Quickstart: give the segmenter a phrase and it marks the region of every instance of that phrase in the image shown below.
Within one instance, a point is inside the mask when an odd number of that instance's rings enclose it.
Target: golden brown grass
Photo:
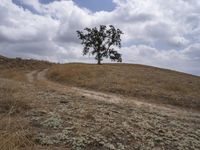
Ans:
[[[19,116],[11,116],[8,114],[9,115],[1,119],[0,126],[0,149],[3,150],[9,150],[26,149],[31,149],[32,145],[33,147],[33,142],[29,139],[31,139],[31,134],[29,133],[28,124],[26,120],[24,120]]]
[[[14,69],[1,69],[0,77],[4,78],[11,79],[18,81],[26,81],[27,79],[25,75],[25,71]]]
[[[29,70],[43,69],[48,67],[53,63],[50,63],[46,61],[42,61],[30,59],[25,59],[17,58],[11,59],[13,58],[8,58],[0,56],[0,70],[5,69],[11,69],[22,70],[31,71]]]
[[[45,61],[31,60],[32,59],[28,60],[21,59],[19,58],[13,59],[0,56],[0,77],[11,79],[13,79],[19,81],[26,81],[26,76],[24,75],[28,72],[35,70],[39,70],[47,68],[51,66],[51,63]]]
[[[3,150],[10,150],[25,149],[29,149],[33,146],[33,142],[31,140],[29,131],[28,122],[24,117],[24,116],[30,107],[30,102],[27,95],[24,93],[24,89],[22,88],[20,84],[7,80],[4,80],[0,79],[1,84],[0,85],[0,149]]]
[[[50,68],[48,72],[48,78],[55,81],[72,86],[84,87],[89,89],[125,95],[125,96],[136,97],[149,101],[164,104],[168,104],[182,106],[190,108],[200,109],[200,79],[199,77],[186,74],[178,72],[152,67],[142,65],[122,64],[106,64],[102,65],[84,64],[65,64],[63,65],[55,65]]]

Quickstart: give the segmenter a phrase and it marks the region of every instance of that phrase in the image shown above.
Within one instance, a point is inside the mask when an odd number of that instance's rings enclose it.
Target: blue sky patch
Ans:
[[[12,0],[13,3],[25,9],[29,9],[28,10],[35,14],[39,14],[39,13],[34,7],[23,3],[19,0]]]
[[[92,11],[92,12],[103,11],[111,11],[115,9],[116,5],[112,0],[73,0],[77,6],[78,5],[79,7],[83,7],[88,9]],[[19,6],[23,7],[24,9],[28,9],[32,12],[37,13],[35,9],[31,6],[27,5],[23,3],[19,0],[12,0],[13,2]],[[38,1],[42,4],[48,4],[54,1],[60,1],[58,0],[40,0]]]
[[[39,2],[43,4],[47,4],[52,2],[56,0],[39,0]]]
[[[101,11],[110,11],[114,10],[115,6],[115,4],[111,1],[113,0],[74,0],[75,3],[80,7],[84,7],[94,12]]]

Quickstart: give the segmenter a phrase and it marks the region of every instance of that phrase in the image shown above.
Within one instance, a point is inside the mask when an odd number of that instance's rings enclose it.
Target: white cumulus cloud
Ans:
[[[81,30],[86,27],[93,27],[102,24],[108,25],[112,24],[124,32],[122,39],[122,48],[120,51],[123,55],[123,61],[130,63],[139,63],[172,69],[189,73],[200,75],[200,17],[200,2],[196,0],[169,0],[165,1],[161,0],[112,0],[116,5],[115,9],[109,12],[105,11],[93,12],[85,8],[80,8],[76,3],[71,0],[64,0],[54,1],[47,4],[43,4],[38,0],[18,0],[18,4],[13,0],[1,0],[0,7],[0,53],[7,56],[18,57],[43,59],[60,62],[82,61],[89,62],[94,62],[93,57],[82,57],[82,48],[76,34],[76,30]]]

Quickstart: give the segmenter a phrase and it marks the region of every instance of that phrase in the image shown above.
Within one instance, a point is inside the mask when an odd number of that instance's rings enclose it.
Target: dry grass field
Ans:
[[[29,72],[29,71],[42,69],[47,68],[51,66],[51,63],[45,61],[31,60],[33,59],[26,60],[19,58],[7,58],[0,55],[0,77],[8,78],[9,79],[13,79],[18,81],[22,81],[26,80],[25,73]]]
[[[74,64],[56,65],[51,67],[52,64],[48,64],[40,62],[33,66],[33,61],[19,60],[27,64],[18,63],[14,60],[2,58],[7,59],[7,63],[0,62],[0,150],[86,150],[144,150],[151,149],[155,150],[160,149],[166,150],[171,149],[179,150],[200,149],[200,115],[198,110],[193,110],[199,108],[198,94],[199,90],[199,77],[188,75],[167,70],[138,65],[114,64],[100,66],[83,64]],[[120,102],[115,100],[119,98],[117,94],[123,95]],[[145,102],[139,104],[136,98]],[[47,80],[46,75],[53,81]],[[12,64],[10,69],[7,64]],[[166,105],[170,103],[174,107]],[[188,107],[192,109],[181,109]],[[49,72],[46,72],[50,66]],[[163,103],[159,106],[157,103]],[[7,72],[1,71],[6,70]],[[87,88],[88,90],[82,89]]]
[[[47,77],[52,80],[63,84],[91,89],[92,90],[108,92],[114,93],[131,97],[137,97],[149,102],[154,102],[162,104],[167,104],[185,107],[190,108],[200,109],[200,77],[190,75],[173,71],[146,66],[142,65],[120,64],[106,64],[102,65],[84,64],[64,64],[62,65],[55,65],[50,68],[48,72]]]

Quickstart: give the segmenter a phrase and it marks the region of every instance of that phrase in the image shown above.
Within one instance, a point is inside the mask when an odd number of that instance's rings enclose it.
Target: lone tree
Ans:
[[[121,34],[123,34],[121,30],[120,29],[116,29],[114,26],[110,25],[108,29],[105,25],[100,25],[99,30],[97,27],[91,28],[85,28],[84,31],[86,32],[81,31],[77,31],[78,37],[78,38],[83,41],[80,43],[84,45],[83,54],[83,55],[90,54],[95,55],[95,59],[99,62],[96,64],[101,64],[101,62],[103,59],[103,57],[108,58],[110,58],[112,62],[113,61],[122,62],[121,54],[114,50],[114,47],[118,47],[121,48]]]

